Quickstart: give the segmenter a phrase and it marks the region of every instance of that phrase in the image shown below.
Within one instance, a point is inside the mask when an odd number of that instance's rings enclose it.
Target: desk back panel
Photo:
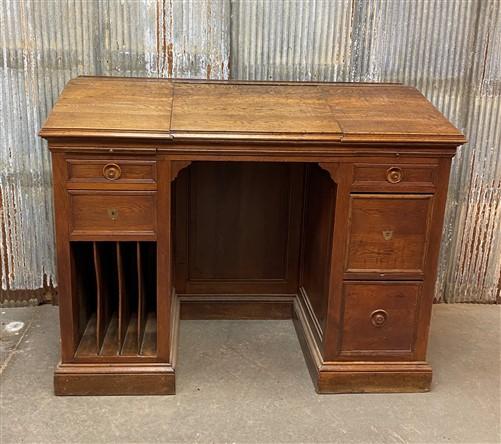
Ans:
[[[182,171],[175,182],[175,252],[175,268],[176,290],[178,294],[292,294],[297,293],[300,234],[304,164],[256,162],[194,162],[190,167]]]

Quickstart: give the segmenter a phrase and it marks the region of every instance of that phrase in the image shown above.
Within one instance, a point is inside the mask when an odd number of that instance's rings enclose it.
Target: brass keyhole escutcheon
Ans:
[[[121,176],[121,170],[120,166],[114,163],[109,163],[104,166],[103,171],[103,175],[106,179],[111,180],[116,180],[120,178]]]
[[[388,241],[392,239],[393,237],[393,230],[384,230],[383,232],[382,230],[383,239],[386,241]]]
[[[388,314],[385,310],[381,309],[380,309],[373,311],[370,316],[371,322],[375,327],[382,327],[386,322],[388,318]]]
[[[115,208],[109,208],[107,211],[109,216],[111,220],[116,220],[118,217],[118,210]]]
[[[397,167],[392,167],[387,170],[387,181],[393,184],[396,184],[400,182],[403,178],[403,174],[401,168]]]

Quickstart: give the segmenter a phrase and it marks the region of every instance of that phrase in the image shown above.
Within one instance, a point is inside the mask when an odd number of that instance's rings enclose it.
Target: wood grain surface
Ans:
[[[397,84],[281,83],[277,82],[255,83],[250,82],[186,81],[163,79],[141,79],[94,77],[78,77],[68,83],[40,133],[44,137],[122,137],[141,138],[148,137],[183,141],[215,139],[237,141],[258,141],[269,140],[344,143],[382,141],[389,143],[415,142],[464,143],[464,136],[435,109],[431,103],[414,88]]]

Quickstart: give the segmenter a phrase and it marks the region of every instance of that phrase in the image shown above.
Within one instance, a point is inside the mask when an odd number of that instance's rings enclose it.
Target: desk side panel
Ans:
[[[329,289],[329,279],[331,260],[332,228],[334,217],[336,190],[336,185],[332,180],[329,173],[316,164],[312,164],[307,167],[305,185],[304,206],[299,297],[316,336],[316,340],[321,344],[326,324]]]

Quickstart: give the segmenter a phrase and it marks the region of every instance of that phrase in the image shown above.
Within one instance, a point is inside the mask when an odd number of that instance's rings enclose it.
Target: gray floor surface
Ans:
[[[2,364],[0,403],[0,443],[72,443],[229,442],[249,442],[272,443],[284,442],[381,443],[500,443],[500,350],[501,306],[463,305],[434,306],[429,359],[434,368],[434,381],[431,393],[418,394],[317,395],[314,391],[291,321],[182,321],[177,373],[177,395],[141,397],[54,397],[52,390],[52,372],[58,360],[58,327],[57,308],[50,306],[1,310],[2,334],[0,345]],[[24,322],[24,327],[17,331],[5,331],[11,321]]]

